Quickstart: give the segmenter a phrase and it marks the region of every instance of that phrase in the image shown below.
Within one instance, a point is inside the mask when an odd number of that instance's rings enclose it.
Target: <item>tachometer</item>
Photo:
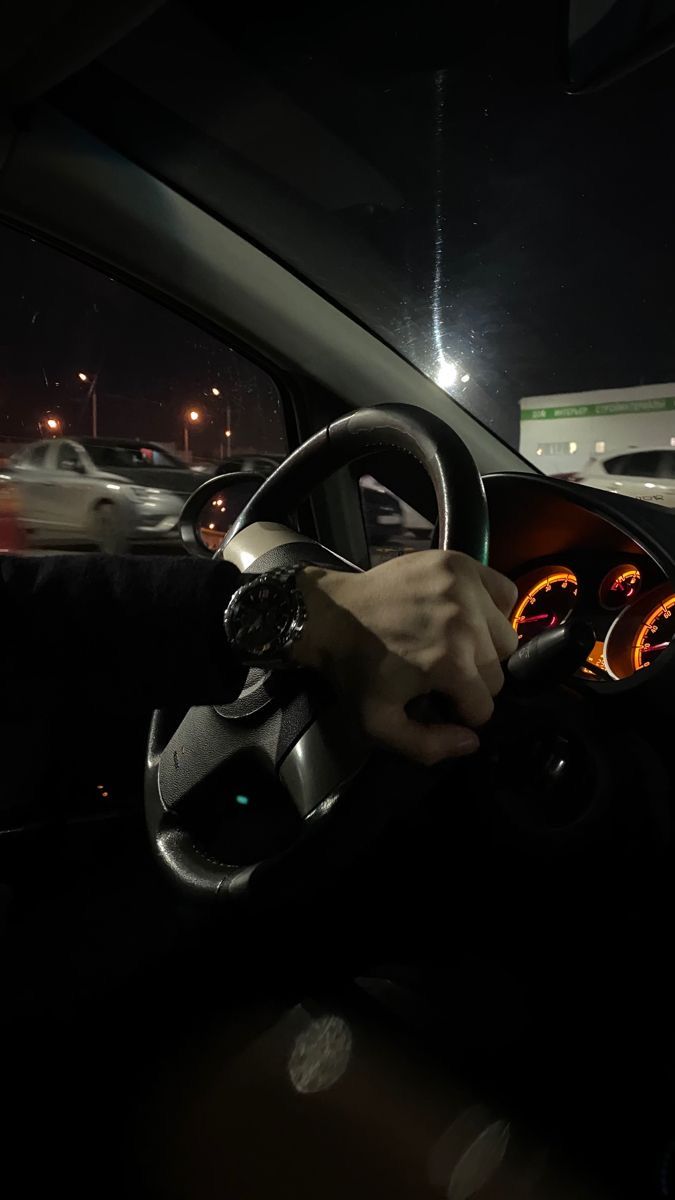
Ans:
[[[635,671],[648,667],[660,653],[668,647],[675,631],[675,622],[673,618],[673,608],[675,608],[675,594],[672,594],[657,605],[647,616],[641,625],[632,649],[632,664]]]
[[[575,608],[578,592],[578,582],[574,572],[563,566],[553,566],[532,571],[518,581],[519,599],[510,620],[522,644],[538,634],[561,625]]]

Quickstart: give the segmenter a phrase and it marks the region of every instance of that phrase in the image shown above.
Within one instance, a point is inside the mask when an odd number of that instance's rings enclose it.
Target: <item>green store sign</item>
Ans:
[[[665,398],[609,402],[584,405],[570,405],[521,410],[521,421],[562,419],[631,414],[662,412],[675,410],[675,396]]]

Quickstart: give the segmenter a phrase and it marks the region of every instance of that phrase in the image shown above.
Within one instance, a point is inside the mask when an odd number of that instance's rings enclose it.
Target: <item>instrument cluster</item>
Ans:
[[[574,618],[590,622],[595,630],[596,642],[579,674],[594,679],[622,679],[649,668],[669,645],[675,633],[675,584],[663,580],[663,574],[650,558],[637,554],[629,561],[600,561],[598,555],[584,554],[569,556],[568,563],[540,563],[516,578],[519,597],[510,619],[521,644]]]

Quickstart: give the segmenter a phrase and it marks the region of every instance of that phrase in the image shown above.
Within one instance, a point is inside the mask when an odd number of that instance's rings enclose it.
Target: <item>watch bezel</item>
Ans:
[[[225,609],[223,619],[224,629],[228,642],[245,666],[258,666],[271,668],[288,665],[288,653],[291,646],[300,637],[307,619],[307,614],[303,597],[295,582],[299,568],[275,568],[250,578],[235,591]],[[291,605],[290,617],[270,642],[261,650],[256,650],[247,645],[241,631],[236,624],[240,602],[243,596],[262,585],[275,589],[283,598],[285,606]]]

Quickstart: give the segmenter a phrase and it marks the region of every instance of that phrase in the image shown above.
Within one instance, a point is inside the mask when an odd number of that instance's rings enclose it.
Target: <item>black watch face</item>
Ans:
[[[237,606],[232,618],[232,634],[239,649],[249,655],[260,656],[278,651],[284,646],[296,615],[297,603],[284,588],[265,582],[251,584],[237,598]]]

